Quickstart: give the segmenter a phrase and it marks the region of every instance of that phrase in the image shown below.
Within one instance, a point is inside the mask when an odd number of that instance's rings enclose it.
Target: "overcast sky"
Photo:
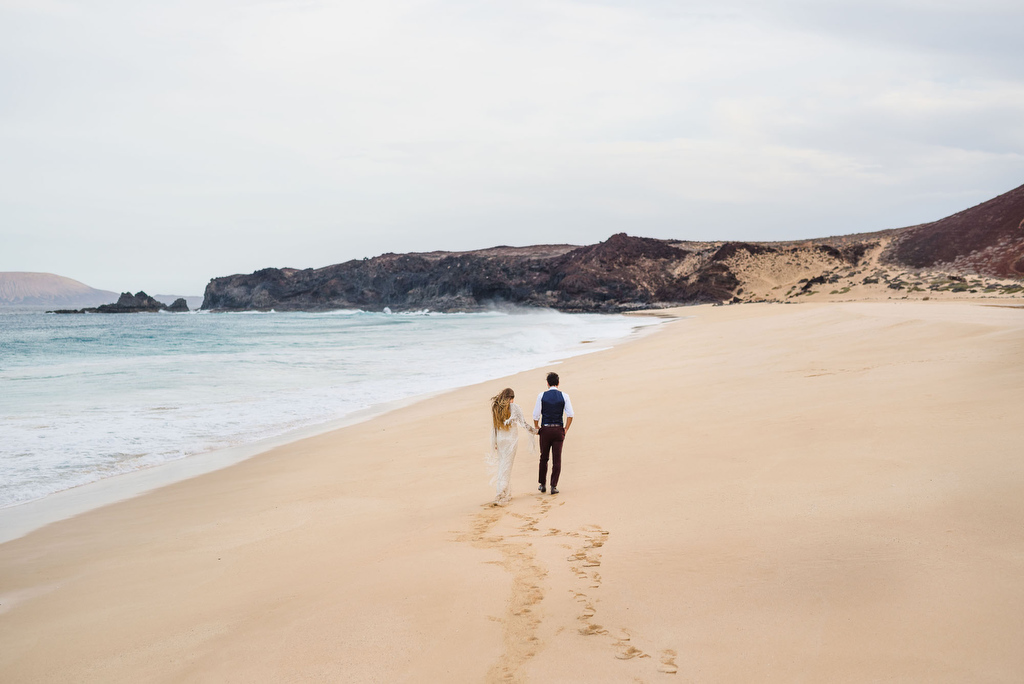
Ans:
[[[1021,0],[693,1],[293,1],[0,0],[0,271],[52,271],[103,289],[201,295],[209,278],[271,266],[316,267],[385,252],[468,249],[547,242],[594,243],[616,232],[679,239],[792,239],[899,227],[934,220],[1024,184],[1024,4]]]

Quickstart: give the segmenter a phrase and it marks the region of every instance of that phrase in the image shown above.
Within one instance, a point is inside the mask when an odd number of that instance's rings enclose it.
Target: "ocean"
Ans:
[[[504,376],[599,348],[601,342],[622,338],[658,319],[609,315],[564,314],[551,311],[523,310],[464,314],[413,313],[399,314],[341,311],[322,313],[217,313],[101,315],[56,315],[40,313],[0,313],[0,509],[109,477],[338,420],[363,409]],[[531,388],[518,388],[526,397],[542,386],[542,377]],[[481,425],[487,424],[486,407],[481,407]]]

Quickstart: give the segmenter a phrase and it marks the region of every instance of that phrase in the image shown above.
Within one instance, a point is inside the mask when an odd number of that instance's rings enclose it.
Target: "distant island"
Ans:
[[[98,306],[112,301],[118,296],[115,292],[97,289],[73,279],[50,273],[30,272],[0,272],[0,307],[35,309],[63,307],[65,308]]]
[[[700,303],[913,298],[988,296],[1016,296],[1024,290],[1024,190],[1023,186],[937,222],[870,233],[788,242],[701,242],[635,237],[620,233],[597,245],[504,246],[475,251],[389,254],[314,269],[268,268],[249,274],[213,278],[206,289],[201,309],[215,311],[265,310],[318,311],[334,309],[472,311],[499,304],[546,307],[568,312],[617,312]]]
[[[202,305],[202,297],[158,294],[151,296],[142,291],[133,296],[130,292],[122,293],[120,297],[143,297],[139,301],[121,300],[118,293],[94,288],[76,280],[51,273],[35,272],[0,272],[0,311],[60,311],[65,313],[94,312],[108,313],[112,312],[153,311],[161,310],[176,311],[196,309]],[[184,305],[177,301],[183,299]]]
[[[64,314],[83,314],[88,313],[111,314],[146,313],[153,313],[162,311],[175,312],[188,312],[189,308],[184,298],[178,298],[170,306],[162,303],[141,291],[133,295],[129,292],[122,293],[116,303],[99,305],[101,306],[75,310],[71,309],[61,309],[49,311],[47,313]]]

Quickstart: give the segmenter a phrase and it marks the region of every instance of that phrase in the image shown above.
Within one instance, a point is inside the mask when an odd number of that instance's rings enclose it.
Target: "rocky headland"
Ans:
[[[389,254],[312,269],[274,268],[212,279],[206,288],[202,309],[218,311],[249,310],[316,311],[333,309],[471,311],[502,304],[553,308],[568,312],[616,312],[702,303],[761,301],[801,301],[810,298],[841,300],[864,298],[920,298],[961,296],[1020,297],[1024,275],[1024,189],[1024,185],[992,200],[933,223],[869,233],[790,242],[698,242],[635,237],[620,233],[594,246],[546,245],[527,247],[498,247],[476,251]]]

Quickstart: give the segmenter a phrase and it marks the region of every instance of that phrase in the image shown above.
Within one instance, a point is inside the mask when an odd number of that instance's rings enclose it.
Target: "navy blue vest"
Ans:
[[[555,425],[562,426],[565,401],[561,392],[556,389],[552,388],[543,393],[541,401],[542,413],[541,425]]]

